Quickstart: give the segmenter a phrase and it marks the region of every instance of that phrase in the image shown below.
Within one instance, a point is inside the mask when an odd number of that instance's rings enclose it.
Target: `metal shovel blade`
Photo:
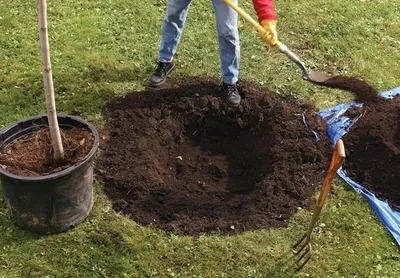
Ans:
[[[292,51],[284,44],[278,41],[277,46],[278,46],[280,51],[283,53],[299,67],[302,71],[302,73],[303,79],[311,82],[319,84],[323,84],[333,77],[331,76],[321,72],[311,70],[309,71],[303,61]]]
[[[329,75],[321,72],[310,70],[307,74],[303,76],[304,79],[311,82],[319,84],[325,84],[328,80],[332,78],[333,77]]]

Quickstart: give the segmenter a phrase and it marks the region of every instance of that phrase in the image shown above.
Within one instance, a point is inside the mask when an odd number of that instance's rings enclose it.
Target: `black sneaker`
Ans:
[[[237,86],[236,84],[232,85],[229,85],[225,83],[223,83],[222,88],[225,97],[225,101],[229,106],[233,107],[237,107],[240,103],[241,101],[241,97],[237,88]]]
[[[174,70],[175,66],[174,61],[173,61],[169,63],[167,63],[159,62],[157,68],[153,74],[150,79],[150,86],[154,87],[158,87],[165,83],[166,81],[167,75]]]

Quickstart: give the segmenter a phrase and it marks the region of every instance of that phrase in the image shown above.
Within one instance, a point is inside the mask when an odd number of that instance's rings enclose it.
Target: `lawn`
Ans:
[[[95,205],[88,219],[75,229],[59,235],[41,236],[18,229],[10,220],[0,191],[0,277],[288,277],[294,273],[285,263],[291,252],[291,246],[305,230],[311,215],[310,211],[300,210],[291,220],[287,228],[250,232],[234,236],[205,235],[195,239],[187,236],[171,235],[152,228],[142,227],[122,215],[115,213],[103,192],[102,183],[95,182]],[[155,0],[141,1],[112,0],[100,1],[71,1],[49,0],[48,13],[51,54],[58,112],[77,114],[93,123],[100,129],[104,126],[101,110],[105,103],[114,97],[141,90],[147,86],[147,80],[154,68],[166,1]],[[278,30],[280,39],[302,57],[312,67],[335,74],[353,75],[363,77],[380,91],[399,86],[400,66],[400,1],[321,0],[317,1],[293,0],[276,0],[279,19]],[[400,277],[400,254],[395,242],[371,210],[367,202],[340,180],[335,179],[333,192],[321,217],[313,239],[314,256],[298,277]],[[20,119],[45,112],[38,37],[36,1],[16,0],[12,1],[0,0],[0,128]],[[241,64],[241,78],[257,82],[279,94],[310,101],[321,109],[350,100],[352,96],[348,93],[316,86],[302,80],[300,71],[277,50],[264,47],[257,35],[247,23],[240,28],[242,53]],[[219,76],[219,60],[213,11],[209,0],[194,0],[176,60],[178,67],[172,78],[203,75]],[[250,1],[242,1],[242,7],[254,14]]]

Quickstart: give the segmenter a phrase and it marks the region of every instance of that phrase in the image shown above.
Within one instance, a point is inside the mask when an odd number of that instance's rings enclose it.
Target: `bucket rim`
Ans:
[[[16,180],[25,181],[48,181],[61,178],[70,174],[74,172],[81,167],[87,163],[95,154],[99,146],[100,137],[98,131],[92,124],[78,116],[74,116],[60,113],[56,115],[58,119],[67,119],[71,120],[73,126],[73,122],[77,122],[83,124],[91,133],[94,137],[94,142],[91,150],[82,160],[75,164],[61,171],[46,175],[36,176],[23,176],[12,173],[0,167],[0,177],[5,176],[12,179]],[[25,118],[9,125],[0,130],[0,136],[1,136],[11,129],[16,127],[24,123],[36,120],[37,119],[44,119],[47,121],[47,114],[43,114]],[[21,137],[17,137],[10,142],[5,143],[4,141],[0,143],[0,151],[8,144],[16,140]]]

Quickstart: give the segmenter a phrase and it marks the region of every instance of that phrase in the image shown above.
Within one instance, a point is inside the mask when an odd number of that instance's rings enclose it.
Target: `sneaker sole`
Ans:
[[[236,105],[229,103],[226,99],[225,102],[229,107],[234,108],[238,107],[240,104],[241,103],[236,104]]]
[[[172,68],[169,69],[166,74],[167,75],[165,79],[162,81],[158,83],[151,83],[150,81],[150,86],[154,88],[158,87],[162,85],[166,82],[168,74],[170,74],[175,68],[175,63],[172,67]]]

